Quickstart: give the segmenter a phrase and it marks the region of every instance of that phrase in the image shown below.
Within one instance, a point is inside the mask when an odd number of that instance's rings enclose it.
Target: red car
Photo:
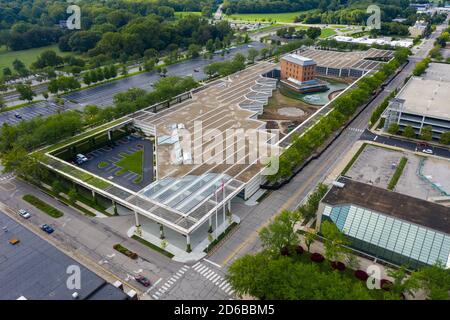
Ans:
[[[141,284],[146,287],[149,287],[151,284],[149,280],[145,277],[141,275],[139,275],[135,277],[135,280]]]

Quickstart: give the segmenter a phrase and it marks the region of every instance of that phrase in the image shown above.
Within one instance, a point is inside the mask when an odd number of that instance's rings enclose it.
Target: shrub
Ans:
[[[335,261],[331,262],[331,264],[332,268],[340,271],[344,271],[346,267],[344,263],[338,261]]]
[[[283,247],[280,251],[280,254],[283,256],[290,256],[289,248],[287,246]]]
[[[63,213],[55,208],[46,203],[32,195],[27,194],[23,196],[23,200],[29,203],[38,209],[44,212],[50,216],[54,218],[59,218],[63,216]]]
[[[318,263],[320,263],[324,261],[324,256],[319,253],[312,253],[310,257],[311,261]]]
[[[136,253],[129,250],[120,244],[115,244],[113,247],[114,249],[130,258],[134,260],[135,260],[139,257],[138,256]]]
[[[303,254],[304,250],[302,246],[298,245],[295,249],[297,255],[299,255]]]
[[[355,277],[359,279],[360,280],[365,281],[367,280],[369,276],[365,271],[361,270],[356,270],[354,273]]]
[[[386,279],[381,279],[380,284],[381,289],[382,289],[386,291],[390,291],[393,284],[392,282]]]

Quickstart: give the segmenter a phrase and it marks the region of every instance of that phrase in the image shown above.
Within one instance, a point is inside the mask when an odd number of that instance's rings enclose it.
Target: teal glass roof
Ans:
[[[450,236],[446,234],[403,220],[385,215],[359,207],[351,205],[334,206],[325,205],[323,215],[332,220],[343,233],[352,238],[359,240],[377,247],[383,248],[422,263],[431,265],[436,263],[438,260],[449,268],[450,266]]]

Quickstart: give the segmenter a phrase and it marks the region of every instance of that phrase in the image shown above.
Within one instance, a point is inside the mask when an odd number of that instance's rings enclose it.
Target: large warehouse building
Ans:
[[[432,265],[439,261],[449,268],[450,264],[450,208],[367,184],[342,177],[331,188],[319,204],[317,229],[319,229],[322,222],[327,220],[333,222],[349,239],[352,247],[378,258],[397,265],[405,265],[411,268],[415,268],[425,265]]]

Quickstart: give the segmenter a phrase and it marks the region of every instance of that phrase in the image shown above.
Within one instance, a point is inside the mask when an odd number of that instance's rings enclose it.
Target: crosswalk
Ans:
[[[190,267],[186,265],[185,265],[179,269],[176,273],[161,286],[159,288],[153,295],[152,293],[152,297],[157,300],[161,298],[161,296],[169,290],[184,274],[184,273],[190,269]]]
[[[194,270],[217,286],[227,294],[231,296],[233,295],[234,291],[231,286],[229,282],[222,277],[209,267],[205,265],[200,262],[197,262],[196,264],[192,266],[193,271]]]
[[[350,127],[349,129],[348,127],[349,130],[355,132],[362,133],[366,130],[357,128]]]
[[[0,182],[2,181],[6,181],[11,179],[14,178],[14,174],[12,173],[8,173],[10,174],[7,174],[0,176]]]

